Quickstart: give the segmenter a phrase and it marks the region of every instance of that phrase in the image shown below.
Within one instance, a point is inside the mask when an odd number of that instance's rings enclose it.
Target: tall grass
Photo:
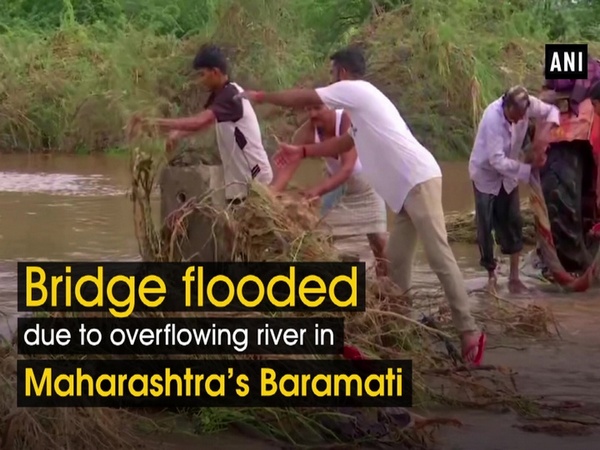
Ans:
[[[409,124],[429,148],[439,156],[448,158],[464,156],[470,149],[474,130],[485,106],[500,95],[510,84],[524,83],[534,91],[541,86],[543,71],[543,46],[547,39],[546,31],[529,12],[515,9],[507,2],[491,4],[474,0],[451,4],[442,0],[414,0],[411,4],[381,18],[374,30],[370,30],[372,79],[393,98]]]
[[[332,49],[352,41],[365,44],[371,63],[371,79],[391,96],[419,138],[440,157],[457,157],[467,153],[476,122],[484,106],[511,83],[518,81],[537,87],[541,81],[542,45],[550,40],[588,40],[595,36],[600,10],[596,3],[531,0],[515,0],[508,2],[421,0],[113,0],[0,0],[0,150],[100,151],[122,146],[124,122],[132,112],[177,116],[199,110],[203,94],[191,81],[190,62],[198,46],[210,40],[225,46],[232,60],[235,78],[249,87],[279,89],[322,75],[326,56]]]

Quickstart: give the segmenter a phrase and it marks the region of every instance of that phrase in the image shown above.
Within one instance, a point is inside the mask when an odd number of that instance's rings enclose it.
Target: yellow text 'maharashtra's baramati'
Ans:
[[[52,368],[45,368],[38,378],[30,367],[25,369],[25,397],[121,397],[126,396],[154,398],[167,397],[223,397],[233,394],[226,392],[226,380],[233,378],[233,369],[229,368],[226,373],[205,375],[196,373],[188,366],[183,374],[175,373],[167,367],[163,373],[147,374],[143,373],[130,375],[109,373],[91,375],[78,368],[75,374],[56,373]],[[384,373],[361,376],[357,374],[279,374],[273,368],[262,368],[260,373],[261,381],[261,397],[281,396],[286,398],[295,397],[366,397],[381,398],[402,396],[403,378],[401,368],[387,368]],[[246,397],[250,394],[248,382],[250,378],[245,374],[237,374],[236,379],[235,397]]]

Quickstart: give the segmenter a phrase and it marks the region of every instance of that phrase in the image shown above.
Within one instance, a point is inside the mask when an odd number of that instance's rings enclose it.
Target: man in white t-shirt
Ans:
[[[306,157],[321,157],[338,155],[355,147],[363,167],[363,176],[396,214],[386,250],[389,260],[388,274],[397,285],[407,292],[412,286],[412,268],[416,249],[417,237],[421,238],[429,264],[440,280],[451,307],[454,323],[460,333],[464,360],[480,364],[485,344],[485,334],[479,333],[470,311],[469,299],[461,272],[448,242],[442,200],[442,172],[433,155],[417,141],[391,101],[372,84],[361,79],[367,70],[364,57],[358,49],[349,48],[336,52],[331,58],[331,73],[334,83],[320,89],[297,89],[272,93],[248,91],[240,95],[255,102],[264,102],[287,107],[306,107],[323,104],[332,109],[343,109],[349,114],[352,124],[348,134],[316,144],[298,146],[282,144],[275,159],[277,163],[285,165]]]
[[[237,203],[247,197],[248,183],[253,180],[266,184],[272,183],[273,174],[268,156],[263,146],[261,132],[256,114],[251,103],[238,95],[244,90],[229,78],[227,60],[219,48],[215,46],[209,45],[201,48],[194,60],[193,67],[197,72],[201,82],[210,94],[204,110],[198,114],[187,118],[165,119],[156,119],[151,121],[162,129],[169,132],[168,152],[178,140],[204,130],[214,124],[216,129],[217,143],[224,171],[226,197],[229,202]]]

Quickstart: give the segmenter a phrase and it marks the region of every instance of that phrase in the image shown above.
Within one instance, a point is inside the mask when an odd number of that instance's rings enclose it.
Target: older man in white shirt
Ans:
[[[529,153],[523,163],[518,160],[527,132],[530,119],[540,119],[559,125],[559,111],[555,106],[545,103],[529,94],[523,86],[515,86],[507,91],[503,96],[490,104],[485,110],[477,132],[469,163],[469,173],[474,186],[477,229],[477,239],[481,256],[480,263],[488,272],[490,288],[495,289],[497,280],[495,272],[497,264],[494,254],[493,232],[502,253],[510,256],[509,289],[511,293],[519,293],[526,290],[519,277],[519,257],[523,247],[523,225],[520,210],[519,181],[528,182],[532,168],[541,168],[545,162],[545,152]]]

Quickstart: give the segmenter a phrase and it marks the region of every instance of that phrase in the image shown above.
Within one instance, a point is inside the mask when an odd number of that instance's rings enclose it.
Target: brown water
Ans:
[[[138,259],[137,244],[133,233],[132,206],[126,194],[129,182],[128,159],[120,157],[88,156],[43,156],[1,155],[0,160],[0,312],[13,317],[16,311],[16,262],[28,260],[88,260],[125,261]],[[583,294],[548,297],[540,300],[552,304],[563,327],[564,343],[532,345],[522,351],[504,349],[490,350],[486,356],[489,363],[508,365],[520,372],[517,381],[525,393],[548,396],[551,400],[572,400],[600,406],[600,392],[596,383],[600,382],[600,337],[595,326],[600,319],[600,297],[597,290]],[[473,413],[453,412],[467,424],[463,430],[442,432],[446,449],[516,449],[553,448],[589,449],[596,448],[597,436],[559,438],[541,434],[526,433],[513,428],[515,417],[479,412]],[[469,211],[473,208],[471,187],[465,163],[443,164],[444,180],[444,206],[447,211]],[[482,287],[484,280],[477,265],[478,255],[475,245],[455,245],[454,250],[471,288]],[[311,183],[321,177],[321,168],[317,163],[302,168],[296,180],[301,184]],[[423,256],[419,254],[416,270],[418,283],[435,285],[436,281],[428,269]],[[342,243],[363,255],[369,255],[365,239],[359,236]],[[268,448],[262,445],[242,440],[248,448]],[[231,445],[237,448],[240,441],[236,438]],[[218,448],[229,448],[229,444],[222,443]]]

